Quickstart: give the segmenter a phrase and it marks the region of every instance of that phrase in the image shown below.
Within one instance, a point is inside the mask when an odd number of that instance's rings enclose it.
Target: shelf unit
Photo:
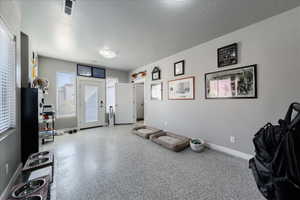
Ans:
[[[51,111],[52,112],[44,112],[43,110],[40,121],[41,126],[40,127],[39,135],[43,145],[44,144],[47,142],[54,142],[54,137],[56,133],[55,126],[55,112]]]

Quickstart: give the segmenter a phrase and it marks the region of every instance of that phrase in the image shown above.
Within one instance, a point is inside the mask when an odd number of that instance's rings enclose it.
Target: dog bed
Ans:
[[[189,138],[172,133],[168,132],[162,132],[150,136],[150,140],[155,143],[160,145],[170,150],[177,152],[184,150],[185,148],[189,147],[190,138]]]
[[[132,129],[132,133],[137,135],[146,139],[149,139],[150,136],[154,134],[156,134],[160,132],[161,132],[161,130],[151,127],[143,125],[144,126],[139,126],[135,127]]]

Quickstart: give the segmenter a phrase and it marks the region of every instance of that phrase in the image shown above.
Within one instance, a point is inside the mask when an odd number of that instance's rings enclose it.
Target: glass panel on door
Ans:
[[[85,106],[85,123],[96,122],[98,121],[99,105],[98,98],[99,100],[98,92],[98,88],[97,86],[89,85],[85,85],[84,92],[85,90],[85,102],[84,100]]]

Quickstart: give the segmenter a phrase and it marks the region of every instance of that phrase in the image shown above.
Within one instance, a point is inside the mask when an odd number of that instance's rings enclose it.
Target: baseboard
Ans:
[[[226,153],[226,154],[241,158],[249,161],[250,159],[254,157],[253,155],[244,153],[233,149],[231,149],[227,147],[222,146],[210,143],[207,143],[206,146],[211,149],[221,152]]]
[[[10,191],[14,184],[21,172],[22,168],[22,164],[20,163],[18,167],[11,178],[8,184],[2,193],[0,197],[0,200],[6,200],[8,196]]]

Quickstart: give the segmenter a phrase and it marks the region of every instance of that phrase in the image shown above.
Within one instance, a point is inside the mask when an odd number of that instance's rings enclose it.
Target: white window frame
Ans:
[[[0,76],[0,106],[0,135],[4,134],[12,129],[16,128],[16,38],[9,30],[3,21],[0,16],[0,45],[3,45],[2,47],[0,46],[0,51],[6,53],[2,53],[2,56],[0,55],[0,70],[1,75]],[[6,99],[3,95],[3,93],[7,93]],[[5,78],[5,72],[7,76],[5,80]],[[1,64],[1,59],[3,61]],[[7,47],[7,49],[4,48]]]

